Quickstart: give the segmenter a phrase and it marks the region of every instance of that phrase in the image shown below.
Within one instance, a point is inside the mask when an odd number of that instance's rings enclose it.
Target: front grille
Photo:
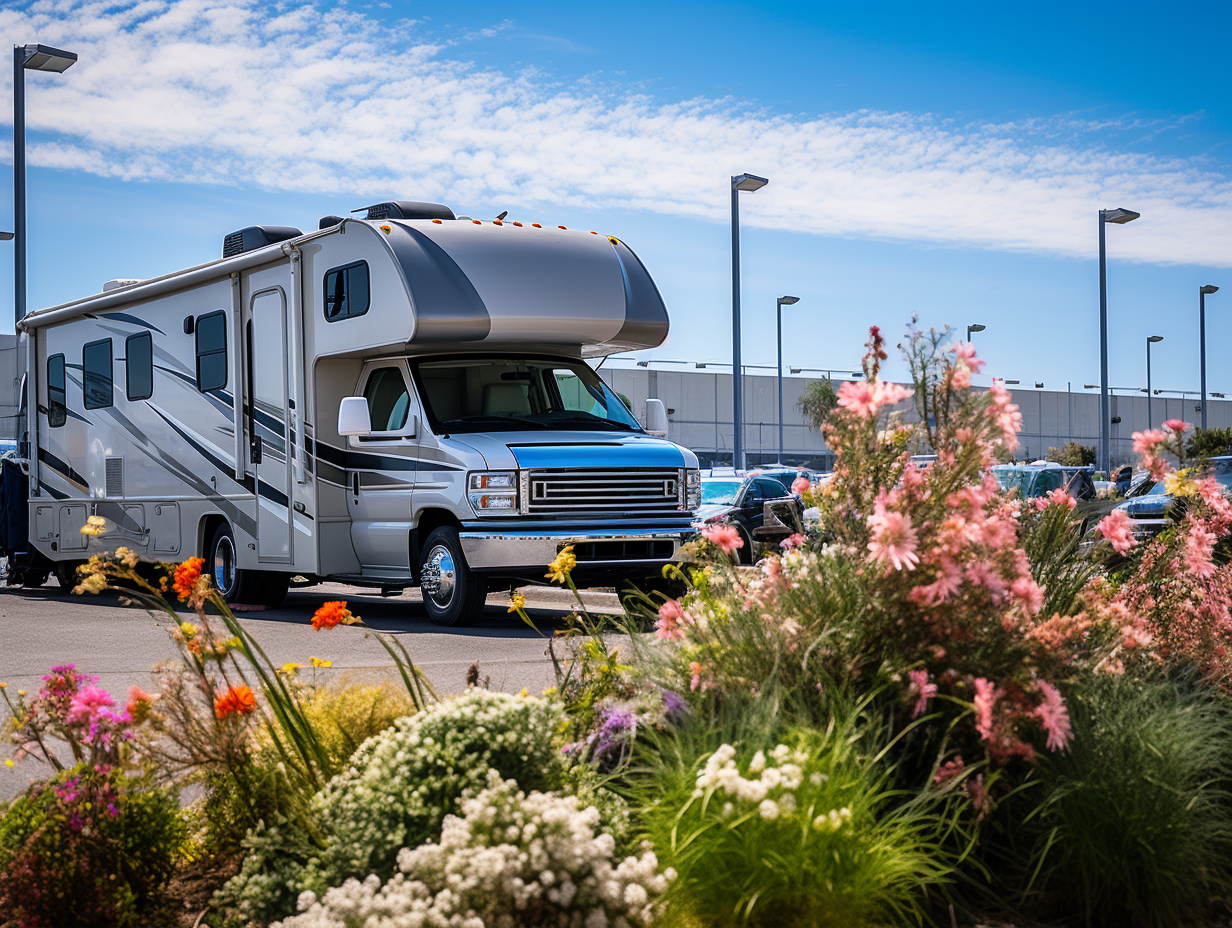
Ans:
[[[592,542],[580,542],[574,545],[574,553],[578,563],[589,562],[649,560],[666,560],[671,558],[674,552],[674,543],[669,540],[630,539]]]
[[[619,514],[676,513],[680,508],[680,471],[673,469],[600,469],[587,471],[561,470],[532,471],[524,477],[524,511],[531,514],[604,513]]]

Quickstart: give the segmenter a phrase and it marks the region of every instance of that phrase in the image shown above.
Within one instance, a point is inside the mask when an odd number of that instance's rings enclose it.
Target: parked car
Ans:
[[[754,556],[754,532],[763,525],[765,503],[775,501],[785,500],[802,509],[799,497],[792,495],[775,476],[760,474],[753,475],[711,476],[702,478],[701,506],[696,510],[694,527],[698,532],[710,525],[729,522],[740,530],[744,545],[739,551],[740,563],[752,563]]]
[[[1113,507],[1123,511],[1130,517],[1135,538],[1142,540],[1148,539],[1159,533],[1176,519],[1183,516],[1184,510],[1178,504],[1176,498],[1168,494],[1164,483],[1152,480],[1148,477],[1130,491],[1129,498]],[[1208,459],[1207,466],[1209,471],[1223,487],[1225,495],[1232,496],[1232,455]]]
[[[803,468],[780,467],[760,468],[751,475],[768,477],[777,481],[791,494],[794,481],[799,477],[803,476],[813,481],[817,475],[813,472]]]
[[[1074,511],[1074,518],[1080,521],[1080,531],[1085,533],[1090,524],[1110,511],[1114,504],[1113,500],[1099,499],[1092,467],[1065,466],[1050,462],[1038,462],[1029,464],[995,465],[992,470],[1004,492],[1017,491],[1018,497],[1024,500],[1041,498],[1058,489],[1063,489],[1079,502]]]

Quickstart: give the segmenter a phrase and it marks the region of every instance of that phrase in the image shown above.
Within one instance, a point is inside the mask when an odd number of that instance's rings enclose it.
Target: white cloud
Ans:
[[[0,34],[15,41],[38,40],[80,52],[80,63],[64,76],[34,74],[27,84],[31,162],[131,180],[155,179],[333,193],[509,204],[636,208],[726,222],[728,175],[746,170],[772,177],[772,184],[743,203],[742,222],[826,235],[874,237],[1077,256],[1093,252],[1097,207],[1128,206],[1148,218],[1115,235],[1118,260],[1232,265],[1232,180],[1199,162],[1109,151],[1088,142],[1104,131],[1069,114],[1006,125],[957,125],[921,115],[861,112],[812,118],[765,113],[726,99],[669,102],[599,90],[585,81],[568,88],[535,74],[505,74],[472,66],[458,56],[457,42],[432,38],[412,21],[391,28],[358,12],[246,0],[35,0],[23,9],[0,10]],[[1145,122],[1132,128],[1146,135],[1169,128]]]

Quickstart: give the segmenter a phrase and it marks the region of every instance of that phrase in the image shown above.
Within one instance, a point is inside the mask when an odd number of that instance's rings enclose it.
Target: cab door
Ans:
[[[365,575],[410,578],[410,535],[412,520],[412,497],[416,481],[420,412],[411,385],[406,360],[371,362],[362,373],[358,391],[367,401],[372,431],[366,436],[349,438],[347,456],[348,503],[353,545]]]

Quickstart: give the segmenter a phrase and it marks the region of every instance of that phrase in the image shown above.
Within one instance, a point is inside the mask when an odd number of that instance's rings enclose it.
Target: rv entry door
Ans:
[[[259,562],[290,563],[292,558],[293,520],[290,495],[294,439],[289,428],[288,353],[286,299],[282,288],[264,289],[252,296],[245,334],[248,381],[247,430],[249,437],[249,468],[255,475],[258,532],[257,549]]]

